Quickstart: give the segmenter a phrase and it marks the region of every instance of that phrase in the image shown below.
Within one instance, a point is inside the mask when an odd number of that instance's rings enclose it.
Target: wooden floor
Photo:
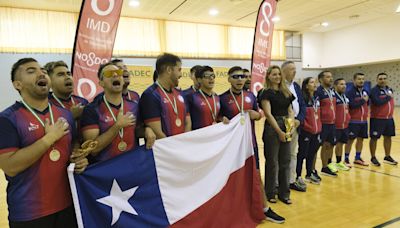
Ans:
[[[291,196],[293,204],[289,206],[279,202],[276,204],[269,204],[275,211],[286,218],[285,224],[279,225],[266,221],[259,225],[259,227],[349,227],[373,227],[387,222],[400,217],[400,167],[383,164],[381,167],[354,168],[347,172],[340,172],[337,178],[322,176],[323,179],[321,185],[308,185],[306,194],[292,191]],[[8,227],[6,196],[6,182],[4,178],[0,178],[0,228]],[[393,138],[392,155],[396,160],[400,160],[400,115],[396,115],[395,119],[398,124],[396,131],[397,136]],[[263,126],[263,121],[258,121],[256,128],[259,145],[262,177],[264,170],[264,159],[262,154],[263,148],[261,137]],[[370,160],[368,141],[365,141],[363,153],[362,157],[366,160]],[[383,158],[383,150],[382,141],[378,141],[377,158],[382,162]],[[384,227],[400,227],[400,220]],[[321,168],[321,163],[318,158],[317,168]],[[400,108],[396,108],[396,113],[400,113]],[[354,149],[351,155],[352,160],[354,156]]]
[[[344,171],[340,172],[337,178],[329,177],[321,175],[322,180],[321,185],[307,184],[307,192],[303,192],[291,191],[292,205],[287,205],[278,201],[278,204],[269,204],[275,212],[286,218],[285,224],[276,224],[266,221],[259,225],[258,228],[265,227],[335,227],[348,227],[355,228],[374,227],[385,223],[389,221],[397,219],[398,221],[381,227],[389,228],[400,227],[400,167],[386,164],[382,162],[384,157],[383,142],[379,139],[377,149],[377,158],[382,163],[381,167],[354,167],[348,172]],[[396,130],[396,135],[392,141],[392,156],[395,160],[400,161],[400,108],[397,107],[395,111]],[[261,168],[261,174],[264,178],[264,166],[265,160],[262,154],[263,146],[261,138],[263,125],[260,123],[256,128],[259,145]],[[362,157],[366,161],[370,162],[369,141],[365,139],[363,148]],[[317,170],[319,171],[321,167],[320,153],[318,153]],[[351,160],[354,160],[355,153],[354,148],[351,152]],[[335,156],[332,161],[336,161]]]

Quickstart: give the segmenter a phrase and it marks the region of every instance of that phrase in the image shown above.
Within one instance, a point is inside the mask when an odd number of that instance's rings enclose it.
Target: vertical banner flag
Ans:
[[[221,123],[182,134],[157,140],[151,150],[146,150],[143,146],[131,151],[126,152],[112,159],[91,165],[81,174],[74,174],[74,164],[69,165],[68,174],[79,228],[106,227],[149,227],[153,228],[162,227],[184,228],[223,227],[238,227],[255,228],[265,217],[263,211],[264,207],[260,180],[255,163],[250,119],[247,113],[245,125],[240,123],[240,114],[233,118],[229,124]]]
[[[98,81],[97,72],[100,64],[104,64],[110,60],[112,56],[113,48],[121,10],[122,6],[123,0],[83,0],[77,27],[74,47],[72,55],[72,68],[75,87],[74,89],[74,93],[91,101],[95,95],[99,93],[101,89],[98,85]]]
[[[255,95],[262,88],[267,69],[270,63],[271,58],[272,42],[273,33],[274,25],[271,19],[274,17],[276,9],[277,0],[264,0],[261,4],[259,8],[257,18],[254,37],[252,58],[251,69],[251,90]]]

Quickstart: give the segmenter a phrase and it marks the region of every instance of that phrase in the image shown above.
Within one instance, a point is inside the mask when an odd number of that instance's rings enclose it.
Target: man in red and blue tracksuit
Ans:
[[[387,79],[388,75],[385,73],[379,73],[377,76],[377,84],[371,91],[371,107],[370,130],[370,144],[371,160],[372,164],[376,166],[380,166],[379,162],[375,156],[377,140],[378,140],[382,134],[384,137],[384,147],[385,153],[384,162],[393,165],[397,165],[398,162],[393,159],[390,155],[391,151],[391,140],[392,136],[395,136],[395,126],[393,118],[394,104],[393,89],[387,86]]]
[[[349,100],[350,116],[351,117],[349,125],[349,140],[345,148],[345,162],[346,166],[351,167],[349,159],[351,148],[355,139],[357,138],[356,147],[356,154],[354,164],[365,166],[370,165],[362,159],[361,155],[363,144],[364,139],[368,138],[368,124],[367,120],[368,116],[368,107],[369,97],[368,93],[364,88],[365,75],[362,73],[356,73],[353,77],[354,86],[347,90],[346,95]]]
[[[343,145],[346,145],[348,143],[349,135],[349,128],[348,130],[350,118],[349,109],[349,104],[348,106],[349,100],[345,95],[346,87],[346,81],[342,78],[337,78],[334,83],[335,87],[336,105],[336,119],[335,123],[336,127],[336,135],[337,143],[335,148],[336,160],[336,169],[344,171],[348,171],[350,168],[345,165],[342,161]]]
[[[333,88],[332,90],[333,82],[333,77],[331,71],[323,71],[318,75],[318,79],[321,84],[316,91],[316,95],[320,102],[322,129],[320,136],[322,145],[321,151],[321,155],[322,165],[321,174],[333,177],[337,177],[337,170],[335,164],[329,162],[333,154],[333,149],[336,142],[336,129],[335,125],[336,113],[336,98]]]

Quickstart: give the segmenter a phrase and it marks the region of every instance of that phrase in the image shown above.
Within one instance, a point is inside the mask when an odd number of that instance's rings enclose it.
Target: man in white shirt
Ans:
[[[296,129],[302,121],[304,121],[306,109],[305,103],[303,98],[301,89],[299,85],[295,81],[294,83],[294,78],[296,74],[296,67],[294,61],[287,61],[282,64],[281,68],[282,76],[286,81],[288,87],[295,98],[292,103],[292,108],[295,114],[295,123]],[[292,139],[290,147],[291,154],[289,184],[290,182],[290,188],[297,191],[304,192],[306,191],[306,185],[301,177],[296,178],[296,170],[298,147],[298,132],[296,131],[292,134]]]

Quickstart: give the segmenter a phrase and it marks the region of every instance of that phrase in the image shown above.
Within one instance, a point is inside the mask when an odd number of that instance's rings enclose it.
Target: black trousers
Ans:
[[[264,147],[264,155],[266,160],[265,167],[265,191],[267,199],[275,198],[276,194],[276,178],[278,178],[278,185],[279,183],[278,194],[279,198],[284,199],[289,199],[290,197],[289,181],[290,167],[290,142],[280,142],[278,135],[275,131],[270,125],[266,123],[264,127],[263,137]],[[281,129],[285,129],[283,119],[277,119],[277,122]],[[275,174],[278,173],[278,176]]]
[[[313,168],[313,162],[317,152],[320,146],[319,134],[312,134],[307,132],[303,130],[300,130],[299,139],[299,151],[297,155],[297,159],[296,172],[298,177],[300,177],[302,173],[303,162],[305,158],[306,160],[306,176],[310,176],[312,171],[313,171],[312,166]]]

